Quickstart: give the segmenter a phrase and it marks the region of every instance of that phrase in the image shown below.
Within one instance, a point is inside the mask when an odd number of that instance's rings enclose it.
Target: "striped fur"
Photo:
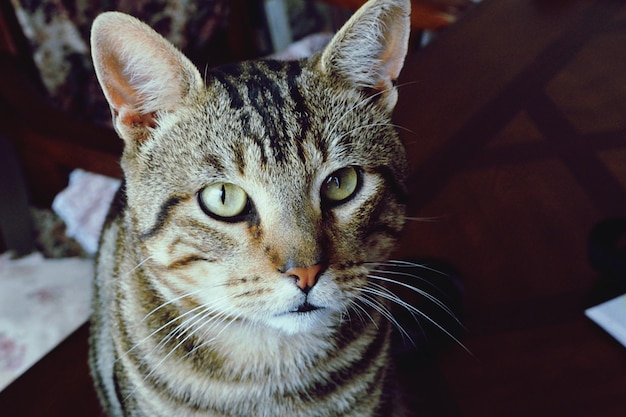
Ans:
[[[297,62],[253,61],[207,71],[204,82],[186,58],[145,25],[123,14],[107,13],[95,20],[91,45],[97,74],[112,110],[114,124],[126,147],[122,160],[125,178],[102,234],[97,264],[90,360],[93,375],[105,412],[110,416],[307,416],[404,416],[395,394],[389,352],[390,324],[386,298],[373,294],[367,277],[373,263],[386,260],[403,225],[406,163],[403,149],[389,118],[397,97],[393,85],[404,60],[408,31],[409,0],[373,0],[354,16],[320,55]],[[237,218],[219,217],[207,211],[201,190],[214,183],[233,184],[246,192],[248,203]],[[349,166],[360,180],[349,198],[336,203],[320,192],[334,175]],[[322,265],[316,282],[304,290],[292,269]]]

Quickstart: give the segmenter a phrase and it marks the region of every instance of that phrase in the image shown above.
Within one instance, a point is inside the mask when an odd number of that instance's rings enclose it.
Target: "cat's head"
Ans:
[[[147,274],[156,280],[156,290],[171,297],[190,294],[180,300],[188,305],[204,305],[223,316],[268,324],[291,333],[332,326],[344,314],[357,307],[373,264],[388,257],[404,222],[405,178],[406,164],[404,150],[389,118],[398,98],[394,85],[404,61],[408,42],[410,4],[409,0],[378,0],[367,3],[338,33],[324,51],[307,60],[291,62],[253,61],[207,71],[204,77],[177,49],[141,22],[120,13],[105,13],[95,21],[92,34],[92,48],[96,72],[112,110],[114,126],[126,145],[123,157],[128,215]]]

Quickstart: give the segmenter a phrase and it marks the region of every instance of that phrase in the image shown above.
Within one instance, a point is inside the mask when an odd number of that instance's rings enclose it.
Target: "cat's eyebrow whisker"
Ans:
[[[340,115],[339,116],[329,131],[328,137],[333,137],[334,134],[340,122],[341,122],[346,118],[354,111],[359,108],[366,105],[374,100],[381,95],[394,89],[397,89],[404,86],[416,83],[415,81],[410,81],[381,90],[375,93],[368,96],[362,100],[355,104],[346,112]],[[414,135],[416,133],[407,128],[400,126],[389,124],[395,127],[402,129]]]
[[[375,99],[379,95],[383,93],[381,91],[364,99],[357,103],[352,106],[348,111],[344,113],[339,115],[339,116],[333,125],[329,130],[327,136],[331,138],[333,137],[339,124],[346,118],[355,110],[367,104]]]
[[[391,126],[400,129],[405,129],[400,126],[399,126],[392,123],[383,122],[385,123],[380,122],[382,123],[373,123],[361,125],[349,131],[344,133],[335,140],[339,140],[338,141],[347,136],[357,131],[357,130],[366,129],[371,127],[382,126]]]
[[[203,76],[204,83],[207,84],[207,77],[209,68],[209,64],[207,62],[204,67]]]

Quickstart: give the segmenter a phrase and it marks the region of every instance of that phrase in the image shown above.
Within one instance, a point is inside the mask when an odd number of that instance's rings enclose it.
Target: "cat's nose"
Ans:
[[[288,269],[285,273],[286,275],[295,279],[297,285],[300,289],[306,293],[308,293],[312,287],[316,284],[322,271],[324,267],[321,263],[313,266],[307,267],[295,267]]]

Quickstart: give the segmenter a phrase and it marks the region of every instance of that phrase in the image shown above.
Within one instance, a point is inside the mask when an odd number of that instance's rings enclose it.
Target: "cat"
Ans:
[[[90,368],[105,414],[112,416],[261,416],[404,416],[406,412],[397,396],[389,345],[393,323],[388,304],[394,296],[374,272],[388,259],[404,223],[407,165],[404,149],[390,117],[397,100],[396,82],[408,49],[410,0],[370,0],[356,13],[321,52],[301,61],[258,60],[205,70],[204,78],[185,56],[149,27],[130,16],[115,12],[102,13],[93,23],[91,42],[95,71],[111,110],[115,129],[125,144],[121,161],[124,177],[102,232],[97,260],[90,343]]]

